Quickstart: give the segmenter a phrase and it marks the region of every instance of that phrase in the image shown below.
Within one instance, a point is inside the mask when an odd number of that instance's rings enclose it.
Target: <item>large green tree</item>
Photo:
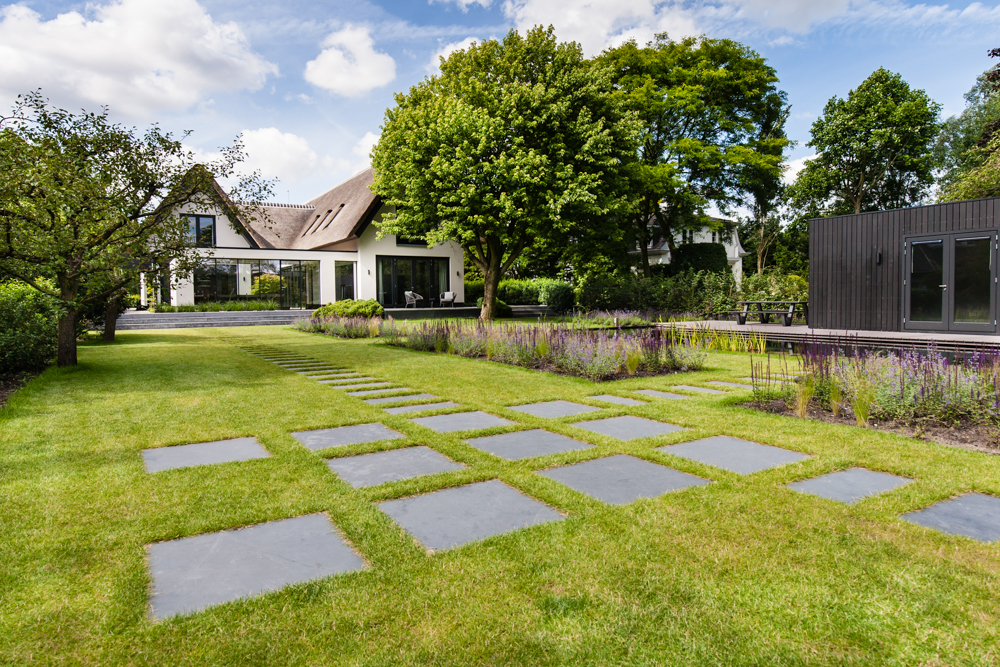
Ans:
[[[817,151],[816,157],[808,161],[793,185],[791,194],[794,206],[821,215],[836,215],[904,207],[919,203],[926,195],[933,182],[934,157],[933,145],[939,126],[937,119],[940,106],[931,100],[924,91],[912,89],[898,74],[879,68],[845,98],[833,97],[828,102],[821,117],[813,123],[809,145]]]
[[[536,27],[522,36],[513,30],[501,41],[489,40],[455,52],[441,62],[441,73],[396,96],[396,106],[387,110],[380,140],[371,155],[375,176],[371,189],[396,210],[382,222],[380,233],[423,238],[430,244],[457,241],[485,277],[482,319],[492,319],[499,280],[527,248],[549,242],[570,243],[601,233],[601,220],[627,206],[627,192],[620,182],[623,164],[634,157],[638,124],[613,93],[609,71],[585,60],[577,43],[558,43],[551,28]]]
[[[236,205],[216,191],[213,177],[231,177],[243,154],[239,142],[222,151],[222,158],[207,166],[199,164],[179,140],[153,126],[142,133],[109,121],[108,111],[72,113],[52,106],[38,92],[20,97],[11,115],[0,119],[0,272],[21,279],[39,291],[56,298],[61,307],[57,361],[60,366],[76,365],[76,322],[80,312],[115,296],[145,268],[170,266],[177,275],[186,275],[197,261],[187,221],[178,211],[185,204],[207,205],[220,204],[230,218],[257,216],[261,210],[252,204]],[[236,198],[245,202],[259,202],[271,186],[254,174],[235,187]]]
[[[599,60],[613,68],[617,87],[644,124],[637,160],[629,166],[634,205],[629,221],[639,248],[644,272],[650,274],[646,249],[653,233],[661,236],[672,251],[676,234],[686,229],[694,230],[711,223],[704,211],[712,203],[725,213],[742,204],[759,205],[764,219],[780,185],[782,156],[789,143],[784,132],[787,109],[786,94],[777,89],[778,76],[762,57],[744,45],[728,39],[688,38],[676,42],[663,35],[642,49],[633,40],[603,53]]]

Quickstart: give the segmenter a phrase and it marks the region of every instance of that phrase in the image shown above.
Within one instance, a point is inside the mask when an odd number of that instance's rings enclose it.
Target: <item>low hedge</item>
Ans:
[[[514,279],[502,280],[498,287],[498,299],[506,304],[513,305],[546,305],[559,312],[567,311],[573,308],[575,300],[572,286],[563,281],[545,278],[535,279]],[[465,283],[465,303],[471,303],[484,297],[484,284],[480,281]]]
[[[59,304],[54,300],[19,280],[0,283],[0,375],[45,369],[57,353]]]
[[[513,317],[513,310],[508,304],[501,300],[497,299],[494,310],[494,316],[497,318],[508,318]],[[480,297],[477,301],[477,307],[482,308],[483,297]]]
[[[383,317],[385,313],[383,306],[373,299],[361,300],[343,299],[326,305],[318,309],[313,313],[313,317],[320,318],[335,316],[343,318],[363,317],[368,318]]]

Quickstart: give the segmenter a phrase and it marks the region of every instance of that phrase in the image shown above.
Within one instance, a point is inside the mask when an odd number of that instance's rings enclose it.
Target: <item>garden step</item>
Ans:
[[[193,313],[161,313],[135,312],[123,314],[118,320],[116,326],[117,330],[138,330],[161,329],[271,325],[290,325],[297,321],[311,316],[311,311],[285,311],[240,311]]]

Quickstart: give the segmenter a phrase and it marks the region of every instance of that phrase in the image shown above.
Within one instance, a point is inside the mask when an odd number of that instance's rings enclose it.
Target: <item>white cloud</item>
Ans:
[[[73,10],[47,21],[25,5],[8,5],[0,10],[0,95],[7,98],[39,88],[53,101],[64,106],[110,106],[114,113],[143,118],[159,111],[176,111],[190,108],[211,92],[261,88],[268,74],[277,74],[277,67],[253,52],[242,30],[234,23],[217,24],[196,0],[119,0],[87,8],[89,18]]]
[[[782,177],[785,184],[791,184],[796,180],[799,173],[804,169],[806,162],[817,157],[817,154],[810,155],[789,161],[786,169]]]
[[[352,153],[363,160],[361,167],[365,167],[370,166],[370,155],[372,150],[379,140],[380,136],[370,131],[360,139],[352,149]]]
[[[320,160],[304,138],[291,133],[284,133],[273,127],[254,130],[245,130],[241,133],[246,159],[241,169],[248,172],[258,169],[265,178],[277,178],[284,183],[293,183],[313,173],[320,164]]]
[[[469,7],[473,5],[479,5],[484,8],[487,8],[491,6],[493,0],[429,0],[429,4],[451,4],[452,2],[458,6],[463,12],[467,12]]]
[[[440,58],[446,58],[452,53],[459,50],[463,50],[467,48],[473,43],[477,41],[475,37],[468,37],[460,41],[447,44],[442,47],[436,52],[432,56],[425,68],[429,74],[436,74],[439,70],[440,62]]]
[[[394,80],[396,68],[394,58],[383,52],[376,51],[368,28],[348,26],[329,35],[321,45],[325,48],[315,59],[308,62],[304,72],[305,79],[314,85],[346,97],[358,97],[372,90],[386,85]]]

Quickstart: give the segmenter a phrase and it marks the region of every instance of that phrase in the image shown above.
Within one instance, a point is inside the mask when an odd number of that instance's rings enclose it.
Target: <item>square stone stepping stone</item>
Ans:
[[[508,407],[508,409],[538,417],[549,418],[556,418],[586,413],[600,410],[601,408],[594,407],[563,400],[552,401]]]
[[[733,382],[719,381],[711,381],[707,384],[732,388],[743,389],[753,389],[752,385],[737,383]]]
[[[673,385],[673,388],[678,389],[694,392],[700,393],[711,394],[723,394],[724,392],[720,390],[688,385]]]
[[[343,385],[330,385],[333,389],[348,390],[353,390],[379,387],[390,388],[393,383],[384,381],[375,382],[355,383]],[[378,393],[377,391],[372,393]]]
[[[643,389],[641,390],[637,390],[633,392],[654,398],[674,400],[686,399],[690,397],[684,395],[656,390],[648,389]]]
[[[765,445],[728,436],[716,436],[689,442],[658,448],[658,451],[693,460],[740,474],[748,474],[807,459],[807,455],[777,447]]]
[[[425,446],[418,446],[394,450],[327,460],[328,467],[354,487],[365,487],[419,476],[460,469],[466,467]]]
[[[1000,498],[980,493],[970,493],[953,499],[936,503],[925,509],[904,514],[901,518],[907,521],[955,535],[962,535],[984,542],[988,542],[1000,539]]]
[[[514,422],[480,411],[475,411],[416,418],[411,419],[412,422],[441,433],[460,431],[474,430],[514,424]]]
[[[362,381],[374,380],[376,378],[370,377],[344,377],[342,378],[335,378],[318,380],[319,383],[337,386],[345,385],[346,386]]]
[[[633,416],[621,416],[610,418],[574,423],[573,426],[592,432],[624,440],[658,436],[686,429],[675,425]]]
[[[589,396],[586,398],[620,405],[631,406],[646,405],[645,402],[613,395],[603,394],[604,395]]]
[[[269,457],[269,454],[253,436],[219,441],[145,449],[142,454],[147,472],[152,473],[170,469],[250,460]]]
[[[411,405],[389,408],[384,408],[385,412],[393,415],[450,408],[460,407],[459,404],[449,401],[424,404]]]
[[[709,484],[708,480],[628,455],[616,455],[538,472],[539,474],[564,484],[575,490],[610,504],[625,504],[641,498],[655,497],[671,491]]]
[[[294,372],[305,375],[323,375],[336,373],[345,369],[339,368],[332,368],[324,367],[322,368],[313,369],[307,370],[298,370]]]
[[[880,472],[871,471],[863,468],[853,468],[846,470],[832,473],[786,485],[794,490],[849,504],[854,504],[869,496],[880,494],[910,483],[911,479]]]
[[[347,392],[347,396],[358,397],[376,394],[384,394],[389,391],[396,392],[409,392],[414,390],[407,387],[395,387],[390,389],[379,389],[359,391]]]
[[[425,400],[438,398],[435,395],[427,393],[422,393],[420,394],[415,394],[399,396],[395,396],[379,398],[367,399],[363,402],[370,405],[380,405],[388,403],[418,400]]]
[[[379,423],[371,423],[291,433],[294,437],[311,450],[320,450],[325,448],[403,438],[406,436]]]
[[[325,514],[318,514],[270,522],[237,530],[219,532],[148,545],[149,567],[152,580],[151,612],[153,619],[162,619],[173,615],[198,611],[210,606],[275,590],[291,584],[364,569],[364,561],[341,539]]]
[[[497,479],[380,503],[380,508],[427,548],[437,550],[452,548],[518,529],[559,520],[563,518],[556,510],[515,490]]]
[[[507,460],[514,460],[531,457],[542,456],[594,447],[593,445],[576,440],[563,435],[550,432],[540,429],[533,429],[471,439],[467,441],[473,447]]]

